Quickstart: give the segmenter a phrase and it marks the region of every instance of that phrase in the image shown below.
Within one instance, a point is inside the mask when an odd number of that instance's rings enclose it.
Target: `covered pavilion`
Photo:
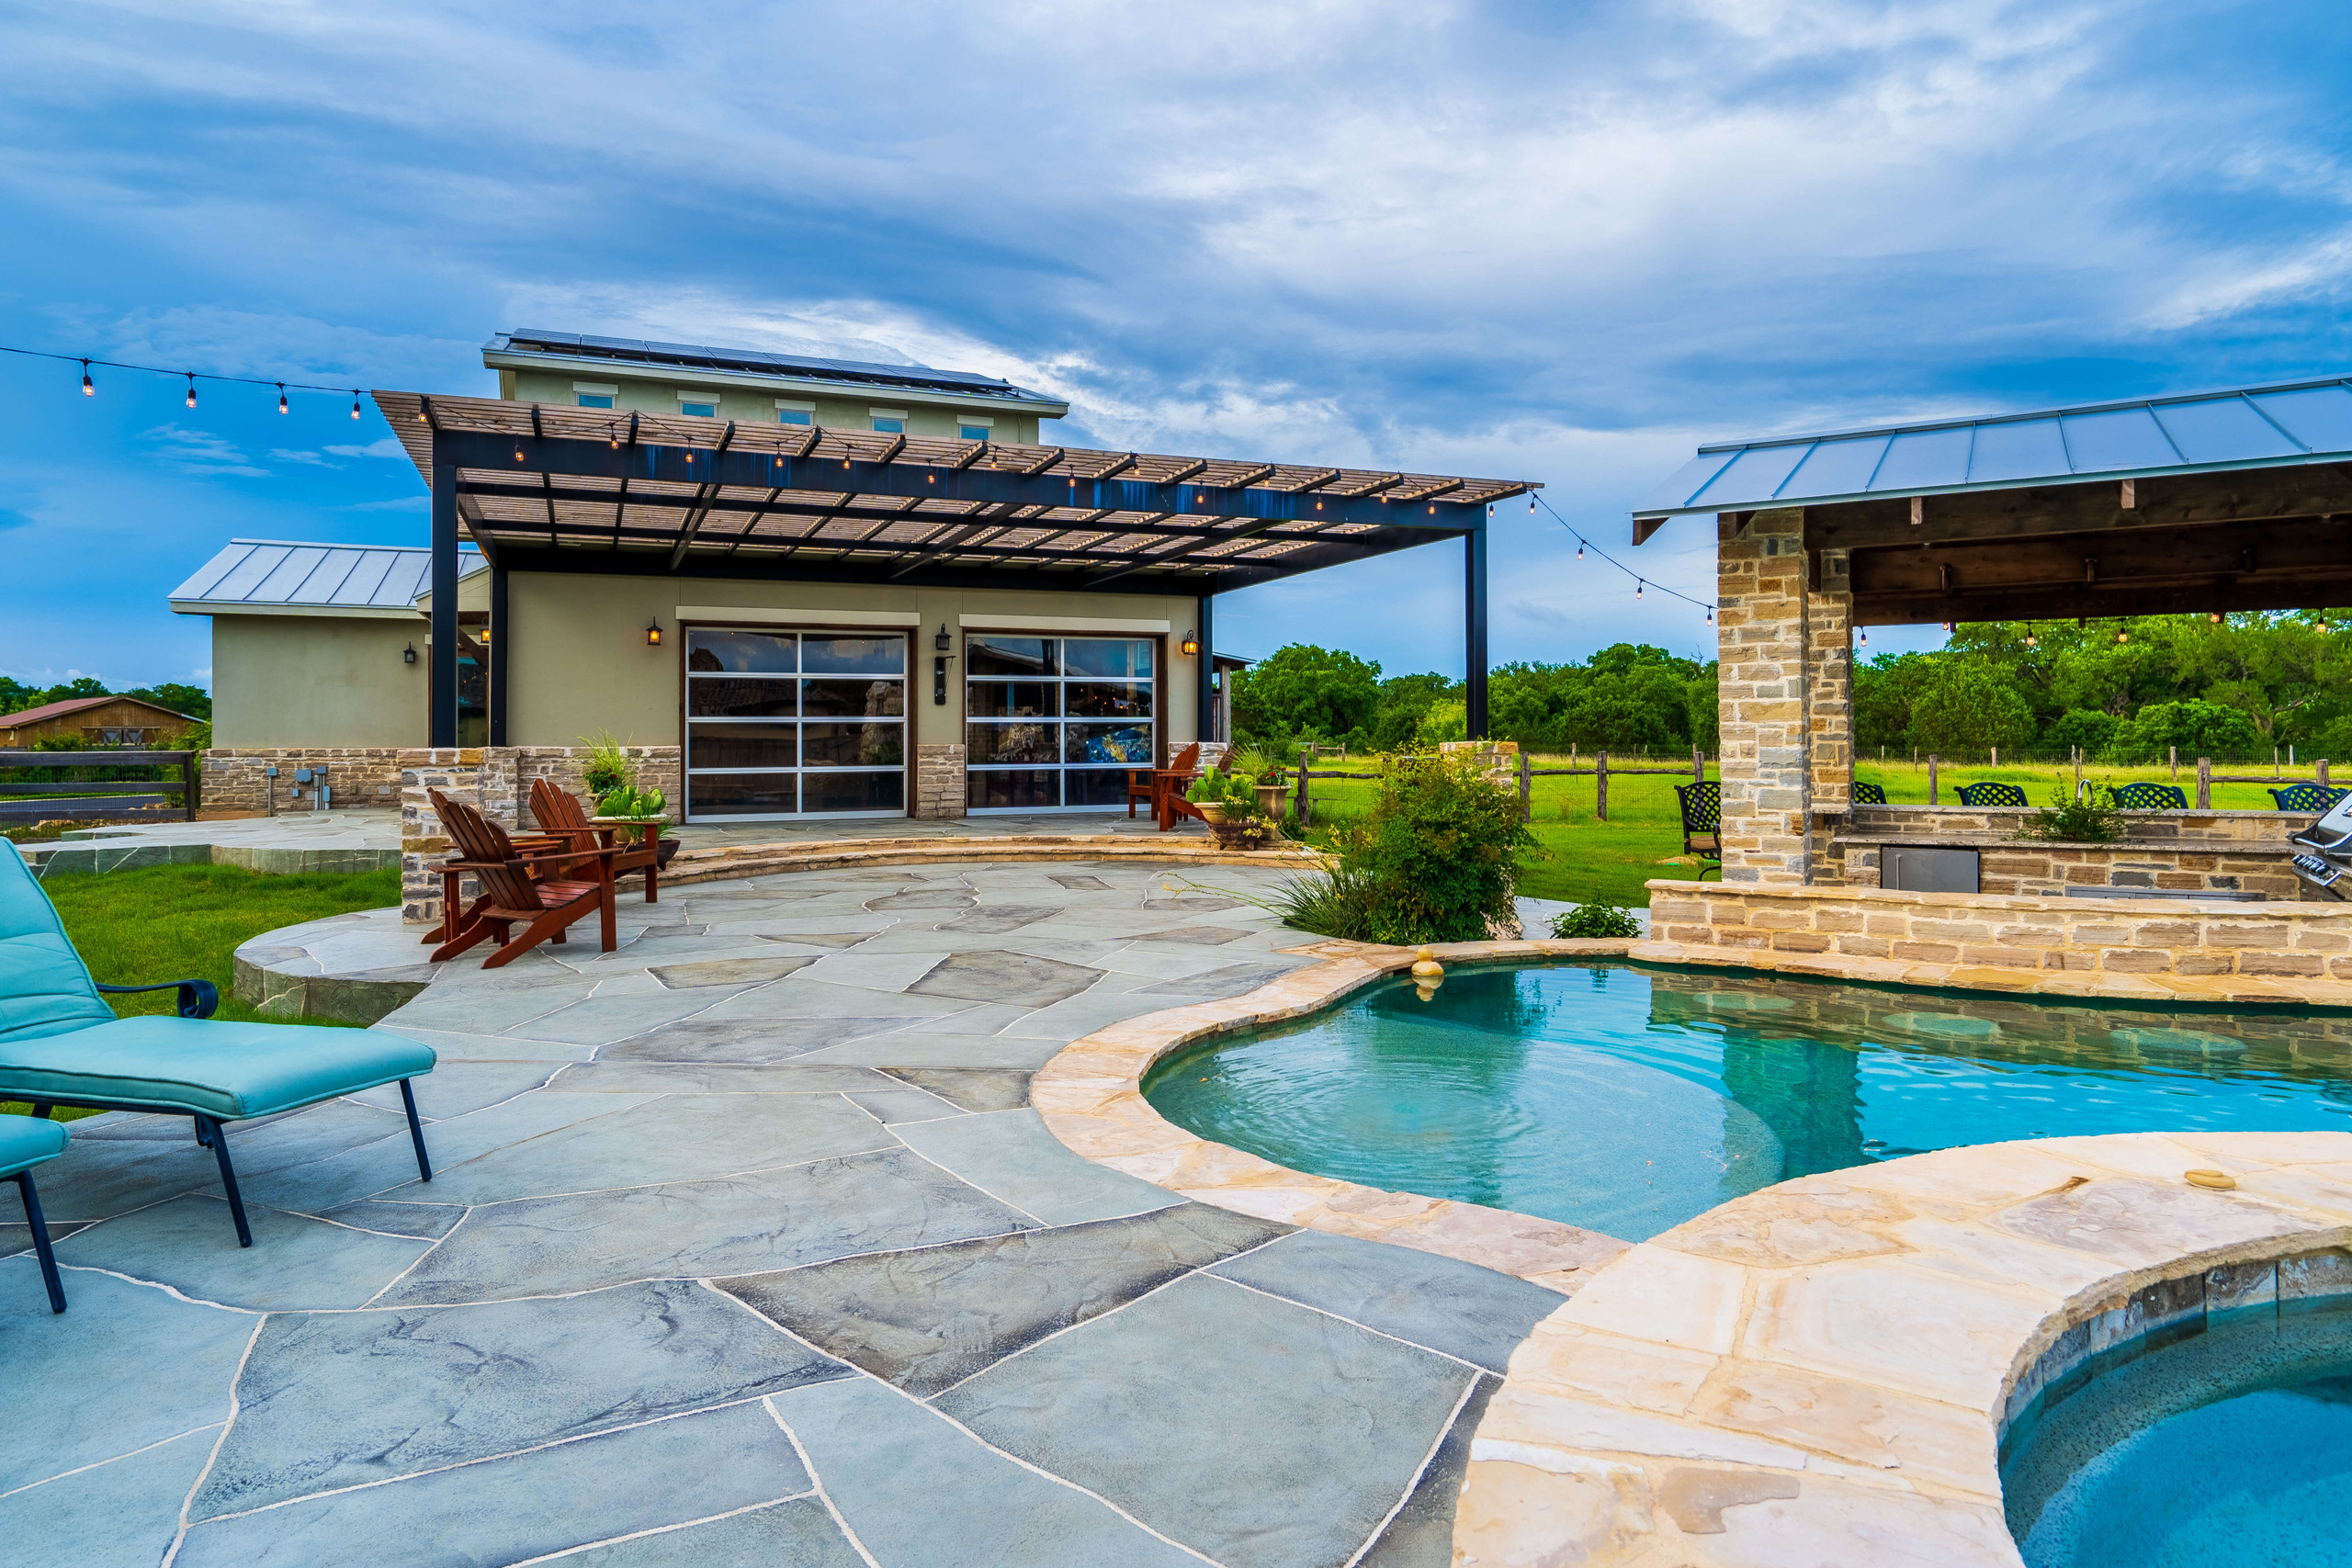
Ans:
[[[1727,884],[1804,886],[1845,880],[1829,843],[1853,808],[1852,636],[1855,626],[2277,610],[2352,604],[2352,378],[2330,378],[2209,393],[1707,445],[1632,513],[1636,546],[1678,517],[1711,516],[1717,533],[1724,878]]]

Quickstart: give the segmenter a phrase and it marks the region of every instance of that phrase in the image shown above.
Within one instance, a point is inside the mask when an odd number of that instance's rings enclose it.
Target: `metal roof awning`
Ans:
[[[430,488],[438,465],[447,469],[460,525],[495,568],[515,570],[1191,594],[1216,593],[1449,537],[1483,533],[1487,503],[1536,488],[1531,482],[975,441],[381,390],[372,394]]]
[[[2012,415],[1895,425],[1855,431],[1708,445],[1632,510],[1635,519],[2012,489],[2102,479],[2149,478],[2341,461],[2352,457],[2352,378],[2334,378],[2210,393],[2085,405]]]
[[[168,596],[174,613],[195,615],[244,614],[416,618],[419,601],[429,588],[430,551],[428,547],[357,546],[240,539],[224,547]],[[458,561],[461,579],[487,569],[481,555],[468,550]]]

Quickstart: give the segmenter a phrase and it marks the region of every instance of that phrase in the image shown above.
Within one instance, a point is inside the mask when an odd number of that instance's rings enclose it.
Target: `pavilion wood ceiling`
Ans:
[[[1079,589],[1120,579],[1128,591],[1159,581],[1174,592],[1212,592],[1480,529],[1486,503],[1532,488],[1524,482],[938,438],[830,428],[380,391],[373,395],[430,486],[437,436],[477,459],[455,469],[460,524],[493,560],[509,550],[537,565],[594,570],[570,553],[623,554],[637,571],[848,572],[867,581],[981,572]],[[1152,510],[1086,503],[1100,498],[1165,502]],[[870,489],[822,489],[833,472]],[[765,470],[788,483],[732,483]],[[989,489],[996,500],[946,494],[956,489]],[[496,468],[481,463],[486,438],[495,438]],[[572,473],[591,457],[609,471]]]

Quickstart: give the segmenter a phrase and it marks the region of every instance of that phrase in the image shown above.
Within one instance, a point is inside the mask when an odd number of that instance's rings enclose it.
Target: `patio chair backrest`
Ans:
[[[55,909],[12,842],[0,859],[0,1040],[52,1035],[112,1021],[116,1015],[97,991],[88,971],[64,932]]]
[[[593,840],[594,830],[577,798],[545,777],[533,780],[529,799],[533,817],[544,831],[570,836],[586,836]]]
[[[2024,790],[2014,784],[1994,781],[1978,783],[1962,786],[1958,793],[1961,804],[1971,807],[2027,807],[2030,803]]]
[[[2132,811],[2171,809],[2188,809],[2186,794],[2178,786],[2139,780],[2121,786],[2115,791],[2115,803],[2121,809]]]
[[[1173,757],[1169,765],[1171,771],[1189,772],[1198,767],[1201,746],[1196,741]]]
[[[428,790],[428,798],[461,857],[482,867],[476,874],[498,907],[518,909],[537,909],[540,900],[526,869],[511,863],[517,853],[503,829],[469,806],[447,796],[437,790]]]
[[[2298,783],[2280,789],[2270,789],[2278,810],[2297,812],[2324,812],[2346,795],[2346,791],[2326,787],[2312,783]]]
[[[1884,806],[1888,803],[1882,784],[1857,781],[1851,785],[1851,799],[1854,804]]]
[[[1715,780],[1702,783],[1696,782],[1675,786],[1685,835],[1715,832],[1720,827],[1721,784]]]

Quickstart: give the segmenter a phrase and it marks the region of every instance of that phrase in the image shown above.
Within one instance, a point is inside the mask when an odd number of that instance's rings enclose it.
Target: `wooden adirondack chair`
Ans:
[[[658,902],[659,848],[658,829],[639,844],[618,844],[613,829],[595,828],[576,798],[547,778],[534,779],[530,793],[531,812],[542,829],[562,840],[567,846],[586,852],[610,847],[619,851],[608,861],[615,879],[633,871],[644,871],[646,903]]]
[[[1155,771],[1153,776],[1156,796],[1154,809],[1159,831],[1172,830],[1179,818],[1187,817],[1206,821],[1198,808],[1184,798],[1184,789],[1200,777],[1199,760],[1201,746],[1195,742],[1175,756],[1168,768]]]
[[[445,863],[445,872],[471,872],[481,883],[484,894],[466,914],[461,926],[430,955],[433,962],[444,961],[493,936],[502,944],[483,967],[499,968],[546,939],[563,943],[567,927],[594,910],[601,914],[602,951],[616,949],[616,912],[611,864],[617,849],[580,850],[570,846],[532,854],[520,853],[503,829],[469,807],[434,789],[427,796],[463,858]],[[570,879],[553,874],[584,868],[591,870],[594,880]],[[525,927],[519,937],[510,935],[517,922]]]

